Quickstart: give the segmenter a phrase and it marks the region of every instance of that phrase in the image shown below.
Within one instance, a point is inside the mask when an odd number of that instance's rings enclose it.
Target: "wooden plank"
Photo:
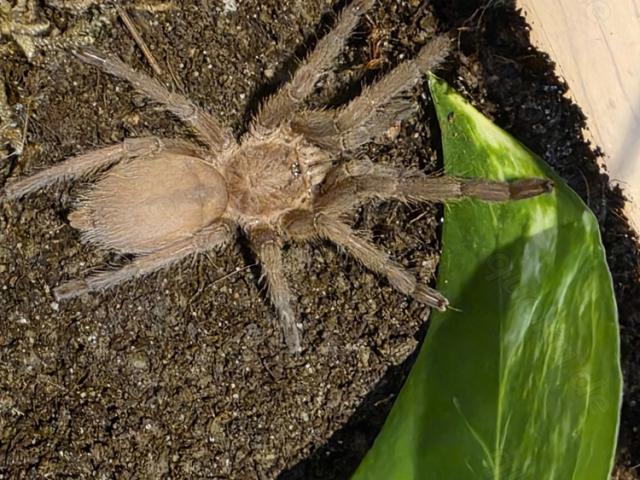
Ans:
[[[531,26],[531,42],[538,48],[548,53],[557,66],[558,72],[566,81],[570,88],[570,94],[587,116],[588,130],[586,134],[591,141],[602,148],[605,155],[605,164],[612,180],[620,185],[629,199],[626,212],[637,231],[640,226],[640,0],[516,0]]]

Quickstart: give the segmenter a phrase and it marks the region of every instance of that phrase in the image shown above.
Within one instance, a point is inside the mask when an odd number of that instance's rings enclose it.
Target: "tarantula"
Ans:
[[[360,147],[382,136],[391,126],[412,114],[416,107],[408,94],[427,72],[441,64],[447,55],[449,43],[445,36],[433,37],[412,60],[402,63],[346,105],[338,109],[310,110],[303,106],[321,77],[328,73],[363,14],[372,7],[374,0],[355,0],[342,11],[334,29],[324,36],[283,87],[264,102],[240,142],[218,120],[183,96],[167,90],[160,82],[130,68],[118,58],[87,48],[74,52],[79,59],[130,83],[135,88],[192,127],[203,146],[183,140],[151,137],[125,139],[122,143],[82,154],[7,186],[1,195],[12,200],[61,181],[76,179],[100,172],[105,172],[69,216],[71,226],[81,231],[83,240],[108,249],[135,255],[133,261],[118,270],[105,271],[60,285],[54,291],[56,299],[68,299],[92,291],[102,290],[163,268],[185,257],[228,245],[237,235],[244,234],[260,263],[270,299],[276,309],[286,342],[292,351],[301,350],[301,328],[297,322],[292,295],[284,275],[281,250],[284,243],[325,239],[339,246],[371,270],[385,276],[394,288],[428,306],[443,310],[449,303],[438,291],[417,282],[416,277],[368,240],[365,234],[353,230],[345,218],[359,206],[374,199],[390,199],[405,202],[438,202],[467,196],[489,201],[523,199],[550,191],[551,183],[546,179],[525,179],[509,183],[426,175],[354,159],[353,153]]]

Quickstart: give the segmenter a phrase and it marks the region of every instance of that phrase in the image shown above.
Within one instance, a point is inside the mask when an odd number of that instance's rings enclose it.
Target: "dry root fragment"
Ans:
[[[23,133],[19,126],[19,124],[15,117],[13,109],[9,106],[4,83],[0,83],[0,160],[4,160],[10,156],[15,155],[21,155],[24,146],[23,137]]]
[[[45,13],[35,0],[17,0],[14,5],[8,0],[0,0],[0,37],[6,37],[7,41],[0,45],[0,58],[6,57],[17,48],[22,52],[29,61],[34,61],[37,53],[44,52],[46,56],[54,51],[94,44],[94,39],[103,28],[112,25],[117,15],[116,7],[112,3],[95,0],[46,0],[45,5],[52,8],[73,12],[75,17],[69,28],[62,32],[56,29],[46,17]],[[158,13],[168,11],[176,7],[172,2],[139,2],[126,6],[132,11]],[[96,6],[97,12],[89,19],[79,15]]]
[[[92,7],[97,6],[104,7],[106,3],[102,0],[46,0],[46,4],[52,7],[67,10],[73,10],[79,12],[83,12]],[[136,11],[141,11],[153,13],[164,12],[172,10],[176,7],[173,2],[154,2],[138,1],[124,5],[129,9]],[[107,8],[113,8],[113,5],[107,5]]]

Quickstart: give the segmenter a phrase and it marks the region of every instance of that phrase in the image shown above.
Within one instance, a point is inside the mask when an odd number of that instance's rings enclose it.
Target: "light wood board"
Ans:
[[[620,184],[629,200],[626,211],[637,232],[640,226],[640,0],[516,0],[531,27],[532,43],[539,49],[548,53],[557,66],[557,72],[569,84],[570,94],[586,115],[588,124],[587,137],[605,153],[605,165],[612,181]]]

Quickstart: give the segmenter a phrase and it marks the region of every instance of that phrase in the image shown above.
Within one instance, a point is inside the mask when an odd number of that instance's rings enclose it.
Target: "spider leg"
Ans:
[[[157,80],[133,69],[117,57],[106,55],[93,48],[85,47],[74,52],[80,60],[91,65],[98,67],[104,71],[128,82],[136,89],[152,100],[158,103],[194,129],[201,139],[216,153],[221,153],[235,145],[235,141],[230,131],[221,125],[216,118],[197,106],[185,96],[168,90]]]
[[[343,248],[352,256],[373,272],[386,276],[392,286],[403,294],[410,296],[423,303],[442,311],[448,307],[448,300],[436,290],[419,283],[414,275],[389,257],[387,253],[377,247],[345,223],[326,214],[309,211],[298,210],[289,213],[284,218],[282,224],[284,231],[294,240],[307,240],[317,237],[326,239]]]
[[[313,91],[318,81],[331,70],[337,57],[344,47],[347,40],[350,36],[361,18],[373,5],[375,0],[354,0],[348,6],[344,8],[335,27],[319,41],[317,45],[296,71],[291,79],[276,93],[265,101],[253,122],[252,130],[258,134],[265,135],[289,118],[296,109]]]
[[[343,108],[331,111],[310,111],[301,113],[292,123],[293,129],[319,145],[341,151],[352,151],[374,139],[379,138],[398,121],[404,120],[415,112],[415,103],[407,95],[426,73],[440,65],[448,54],[450,41],[444,35],[433,38],[423,47],[415,58],[402,63],[374,84],[364,89],[362,93]]]
[[[268,227],[255,227],[248,233],[252,248],[261,264],[263,275],[267,285],[270,299],[277,311],[282,330],[287,344],[292,353],[301,352],[301,333],[296,320],[296,316],[292,306],[293,299],[285,277],[283,269],[281,249],[276,232]]]
[[[542,178],[528,178],[509,182],[474,179],[465,179],[449,176],[426,176],[420,173],[402,172],[394,168],[375,165],[365,166],[361,170],[363,174],[356,176],[348,176],[336,181],[317,198],[314,206],[317,210],[332,214],[340,214],[345,213],[372,199],[392,199],[408,203],[425,202],[440,202],[465,198],[472,198],[495,202],[524,199],[550,192],[553,188],[552,180]]]
[[[197,147],[181,140],[163,139],[156,137],[127,138],[121,143],[96,150],[70,158],[56,165],[50,167],[21,180],[13,182],[0,191],[0,198],[15,199],[59,182],[78,178],[89,175],[124,160],[153,154],[161,151],[172,150],[193,155],[197,151]]]
[[[156,271],[167,267],[191,255],[204,252],[217,247],[224,247],[233,237],[233,228],[230,223],[222,221],[204,228],[192,236],[156,251],[136,258],[131,262],[120,269],[102,272],[82,279],[69,281],[54,289],[54,295],[57,300],[64,300],[76,297],[88,292],[99,291],[107,289],[134,278],[144,276]]]
[[[353,150],[384,134],[396,121],[406,118],[413,113],[413,102],[405,96],[421,79],[425,74],[437,67],[443,62],[449,52],[450,40],[442,35],[430,40],[420,51],[416,57],[399,65],[379,81],[363,91],[361,95],[352,101],[344,108],[339,111],[336,118],[337,129],[341,133],[341,144],[348,150]]]

